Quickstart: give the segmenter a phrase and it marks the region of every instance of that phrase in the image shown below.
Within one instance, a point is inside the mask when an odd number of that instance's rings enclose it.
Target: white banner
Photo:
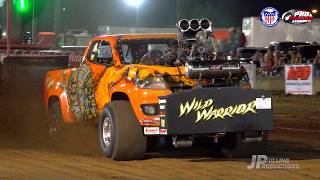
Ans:
[[[306,64],[302,65],[285,65],[285,93],[288,94],[299,94],[312,95],[314,94],[313,85],[313,65],[311,64]]]

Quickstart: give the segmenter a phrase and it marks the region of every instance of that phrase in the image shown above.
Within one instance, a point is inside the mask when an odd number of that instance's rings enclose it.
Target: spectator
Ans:
[[[231,43],[237,43],[238,42],[238,38],[236,29],[235,28],[231,28],[229,29],[230,35],[230,39]]]
[[[273,57],[274,61],[273,66],[271,66],[271,68],[275,67],[277,64],[279,60],[280,62],[280,53],[278,52],[274,52],[273,55],[274,59]]]
[[[264,57],[264,63],[266,63],[265,66],[267,66],[267,71],[270,72],[271,72],[272,69],[275,63],[274,56],[273,52],[271,48],[270,47]]]
[[[275,63],[273,67],[272,68],[272,74],[273,76],[280,75],[283,73],[283,67],[285,62],[283,57],[285,56],[280,56],[280,53],[278,52],[277,51],[274,55]]]
[[[294,51],[292,52],[291,53],[291,57],[290,62],[291,64],[295,64],[295,65],[299,64],[299,57],[298,57],[296,52]]]
[[[289,53],[284,53],[280,55],[280,58],[281,64],[284,64],[282,65],[290,63],[290,58],[288,54]]]
[[[319,64],[320,62],[320,50],[317,50],[317,54],[313,62],[315,64]]]
[[[267,75],[269,75],[271,71],[271,67],[275,66],[274,65],[274,59],[273,52],[271,48],[270,49],[269,47],[267,52],[262,59],[261,63],[259,64],[261,64],[261,68],[260,68],[262,72],[262,74]]]
[[[313,62],[315,68],[316,74],[316,76],[320,77],[320,50],[317,50],[317,54]]]
[[[283,58],[284,64],[290,64],[291,57],[290,54],[286,53],[285,53],[283,54],[282,54],[281,58]]]
[[[234,51],[234,53],[239,46],[239,37],[235,28],[231,28],[230,33],[230,40],[228,44],[229,48],[230,48],[229,51]]]
[[[262,53],[260,51],[256,51],[255,54],[250,58],[252,58],[252,62],[256,65],[257,68],[260,68],[262,59]]]
[[[303,62],[303,58],[300,52],[297,52],[297,58],[296,56],[297,60],[296,60],[298,64],[306,63],[307,62]]]
[[[237,29],[237,34],[239,37],[238,47],[244,47],[246,45],[247,41],[245,36],[240,27],[238,28]]]
[[[234,46],[234,50],[238,48],[239,47],[244,47],[246,45],[247,41],[245,36],[240,27],[239,27],[235,29],[233,27],[230,31],[230,43]]]
[[[286,64],[292,64],[291,60],[292,56],[292,51],[288,51],[288,53],[286,55]]]

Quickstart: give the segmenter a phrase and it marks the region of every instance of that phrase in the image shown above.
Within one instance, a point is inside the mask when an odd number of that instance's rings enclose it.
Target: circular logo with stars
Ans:
[[[260,21],[264,26],[269,27],[273,27],[277,25],[279,23],[280,19],[279,13],[275,8],[271,7],[266,7],[268,8],[265,8],[261,11],[260,16]]]

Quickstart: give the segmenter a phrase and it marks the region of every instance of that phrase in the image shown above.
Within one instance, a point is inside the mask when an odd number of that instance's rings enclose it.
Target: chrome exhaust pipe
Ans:
[[[258,143],[262,142],[263,138],[261,137],[247,137],[244,139],[245,143]]]
[[[211,28],[212,22],[205,18],[203,19],[201,19],[200,22],[200,26],[202,30],[211,30]]]
[[[184,19],[180,20],[177,24],[178,29],[182,32],[185,32],[191,29],[192,31],[205,30],[212,30],[212,23],[209,19],[205,18],[204,18],[200,20],[196,19],[191,19],[190,21],[186,19]]]
[[[198,19],[193,19],[191,20],[190,21],[190,26],[191,30],[196,31],[198,31],[200,28],[200,23]]]
[[[190,28],[190,24],[188,20],[187,19],[183,19],[179,21],[177,25],[179,30],[182,32],[185,32],[189,30]]]
[[[192,136],[186,137],[179,137],[178,139],[178,136],[173,136],[172,139],[173,146],[176,148],[183,148],[192,147],[193,143],[193,138]]]

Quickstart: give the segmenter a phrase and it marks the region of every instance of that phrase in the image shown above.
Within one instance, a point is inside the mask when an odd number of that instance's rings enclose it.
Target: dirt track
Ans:
[[[311,138],[311,136],[305,136],[302,138],[297,138],[297,134],[285,132],[277,132],[272,134],[269,154],[274,156],[291,158],[290,163],[299,163],[300,169],[296,170],[250,170],[246,168],[249,163],[249,159],[242,159],[226,160],[219,157],[211,157],[198,153],[188,153],[184,151],[179,151],[162,154],[148,154],[145,161],[117,162],[109,160],[101,156],[97,151],[97,147],[82,146],[93,150],[91,154],[84,153],[71,149],[63,151],[54,151],[49,149],[17,147],[13,148],[2,148],[0,151],[0,179],[5,178],[24,178],[41,179],[45,178],[60,179],[66,178],[87,179],[87,178],[98,179],[106,178],[121,179],[139,179],[143,178],[160,179],[187,179],[238,178],[246,179],[251,178],[281,178],[298,179],[307,178],[320,179],[320,151],[319,138]]]
[[[300,168],[296,170],[251,170],[247,169],[250,159],[239,159],[227,160],[220,157],[208,156],[208,152],[193,150],[178,150],[171,152],[167,152],[147,154],[146,159],[141,161],[117,162],[106,159],[101,154],[98,146],[96,129],[94,125],[81,126],[68,131],[72,136],[60,137],[56,144],[50,143],[46,134],[46,116],[43,112],[38,92],[27,89],[2,89],[0,91],[1,102],[0,127],[0,179],[89,179],[104,179],[108,178],[117,179],[211,179],[223,179],[238,178],[242,179],[255,178],[265,178],[272,179],[277,178],[300,179],[305,178],[320,179],[320,133],[314,133],[276,130],[271,133],[268,151],[268,155],[283,158],[290,158],[290,163],[298,163]],[[309,127],[319,131],[319,103],[320,97],[286,97],[282,95],[276,95],[274,100],[275,112],[275,124],[280,125],[287,125],[292,128],[301,127]]]

